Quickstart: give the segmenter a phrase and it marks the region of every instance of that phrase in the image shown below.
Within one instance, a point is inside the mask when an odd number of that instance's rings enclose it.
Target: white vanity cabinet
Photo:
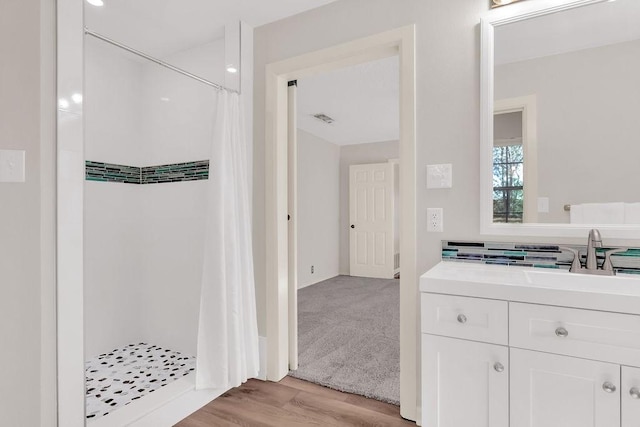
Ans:
[[[423,384],[428,383],[429,387],[423,387],[423,411],[423,426],[440,426],[509,427],[509,356],[508,347],[424,334],[422,341],[423,360],[422,369]]]
[[[607,427],[620,426],[620,366],[612,364],[546,353],[510,348],[510,388],[511,426],[518,427]]]
[[[640,369],[623,366],[621,376],[621,388],[622,402],[621,406],[622,418],[622,427],[640,427]]]
[[[608,282],[612,287],[600,294],[596,288],[566,292],[559,288],[533,286],[525,279],[519,280],[513,271],[505,271],[505,284],[499,284],[500,271],[491,269],[485,281],[481,271],[467,266],[459,267],[441,266],[436,273],[425,274],[421,280],[422,400],[422,426],[430,427],[640,427],[640,282]],[[637,303],[637,311],[629,310],[629,302]],[[570,275],[567,284],[578,290]],[[468,273],[469,281],[461,280]],[[637,286],[626,289],[627,284]]]

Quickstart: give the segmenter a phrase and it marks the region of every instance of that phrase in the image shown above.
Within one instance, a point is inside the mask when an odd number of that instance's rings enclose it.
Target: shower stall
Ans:
[[[85,388],[84,416],[88,426],[133,425],[181,397],[181,408],[195,409],[224,390],[200,392],[189,406],[183,399],[195,388],[207,211],[212,145],[216,125],[217,96],[221,90],[240,92],[241,23],[234,22],[217,31],[195,38],[179,34],[154,38],[162,28],[151,25],[132,28],[117,8],[101,10],[85,4],[83,50],[84,90],[61,100],[69,111],[76,107],[81,112],[84,131],[83,158],[83,309]]]

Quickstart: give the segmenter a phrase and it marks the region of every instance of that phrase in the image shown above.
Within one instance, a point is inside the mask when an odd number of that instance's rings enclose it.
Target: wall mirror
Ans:
[[[596,226],[607,231],[607,236],[618,238],[640,238],[640,0],[586,1],[525,2],[492,13],[482,23],[482,74],[481,221],[483,234],[501,234],[555,236],[586,236],[585,230]]]

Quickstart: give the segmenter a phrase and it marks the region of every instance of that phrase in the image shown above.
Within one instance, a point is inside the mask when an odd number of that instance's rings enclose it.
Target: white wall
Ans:
[[[340,0],[325,6],[255,29],[254,186],[254,233],[259,324],[261,335],[266,335],[264,186],[265,82],[265,66],[270,63],[411,24],[416,25],[416,56],[417,214],[417,273],[421,274],[441,260],[441,239],[484,239],[494,241],[553,241],[561,243],[582,243],[584,239],[536,238],[480,235],[479,212],[479,148],[480,41],[479,24],[481,18],[489,13],[489,2],[485,0],[430,1],[412,0]],[[454,188],[445,190],[426,190],[426,164],[452,163],[454,168]],[[426,233],[426,207],[444,208],[444,233]]]
[[[142,218],[139,208],[139,188],[134,185],[86,181],[85,186],[84,216],[85,238],[85,353],[88,358],[128,343],[136,342],[143,338],[141,323],[145,313],[143,302],[141,259],[143,247],[139,234]],[[85,39],[85,90],[84,95],[85,129],[85,155],[87,160],[128,165],[138,165],[142,157],[141,140],[143,133],[140,123],[140,113],[142,106],[141,88],[143,83],[142,63],[130,55],[125,55],[121,50],[89,37]]]
[[[339,268],[340,274],[346,275],[350,275],[350,246],[349,241],[350,237],[349,196],[349,165],[364,164],[385,163],[390,159],[399,159],[399,141],[382,142],[361,144],[342,146],[340,153],[340,238],[339,249],[340,257]]]
[[[298,152],[297,164],[298,172],[298,288],[302,288],[339,275],[339,260],[340,168],[340,147],[325,140],[301,130],[297,131]],[[311,266],[314,266],[314,273],[311,273]]]
[[[48,405],[45,394],[40,395],[41,385],[51,392],[44,380],[49,378],[49,373],[40,369],[46,367],[49,361],[41,360],[41,339],[46,340],[49,330],[41,326],[41,305],[48,307],[50,301],[40,296],[52,297],[45,289],[53,289],[55,283],[41,275],[41,261],[51,249],[41,232],[41,220],[44,228],[47,219],[40,215],[45,210],[41,200],[48,200],[51,194],[41,178],[52,181],[53,177],[42,170],[42,165],[49,165],[53,157],[52,147],[54,142],[50,135],[41,133],[41,119],[56,109],[52,99],[42,97],[50,94],[49,84],[53,87],[52,74],[40,74],[52,71],[41,67],[41,4],[39,0],[12,0],[0,2],[0,100],[0,149],[26,150],[26,183],[0,183],[0,270],[2,274],[0,281],[0,341],[3,350],[0,354],[0,412],[3,425],[16,425],[34,426],[50,424],[49,420],[41,419],[41,407]],[[52,34],[42,34],[43,47],[50,48],[46,41]],[[42,357],[54,356],[43,351]],[[46,52],[42,57],[52,59]],[[45,141],[49,150],[40,144]],[[52,172],[48,166],[45,171]]]
[[[500,99],[536,94],[537,98],[538,188],[539,197],[549,197],[550,213],[539,213],[539,222],[569,222],[569,213],[564,211],[563,205],[594,202],[640,202],[640,192],[637,183],[640,178],[636,161],[640,156],[640,145],[633,143],[640,132],[640,98],[637,88],[640,82],[640,40],[498,66],[496,70],[495,98]]]
[[[144,291],[145,316],[142,320],[143,336],[150,342],[195,355],[197,348],[197,334],[206,206],[206,181],[143,185],[140,189],[142,221],[141,238],[144,247],[142,284]],[[141,141],[143,157],[140,164],[148,166],[209,159],[216,111],[216,90],[201,83],[152,64],[145,64],[143,97],[145,101],[144,130],[145,137]],[[215,82],[224,82],[224,40],[220,40],[164,58],[168,62],[205,76]],[[210,167],[216,167],[217,159],[211,159]]]

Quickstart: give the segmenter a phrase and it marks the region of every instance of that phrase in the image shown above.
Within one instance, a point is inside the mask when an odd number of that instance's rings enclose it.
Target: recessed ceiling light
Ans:
[[[226,68],[227,72],[232,73],[237,73],[238,69],[232,66],[230,66]]]
[[[103,0],[85,0],[91,5],[100,7],[104,5],[104,4]]]
[[[160,100],[165,102],[169,102],[170,100],[170,98],[166,97],[161,97]]]
[[[82,94],[78,93],[74,93],[71,97],[74,103],[78,104],[82,103],[83,99],[83,98]]]

